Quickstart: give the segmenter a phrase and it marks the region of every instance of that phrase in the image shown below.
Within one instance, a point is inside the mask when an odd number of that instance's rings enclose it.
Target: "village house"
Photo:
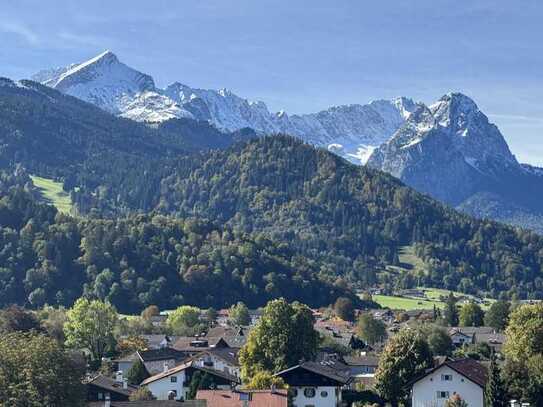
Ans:
[[[269,390],[251,390],[247,391],[227,390],[198,390],[196,397],[197,400],[205,400],[208,407],[288,407],[288,394],[286,390],[279,390],[271,389]]]
[[[240,377],[240,368],[238,360],[238,353],[239,349],[233,348],[211,348],[195,355],[190,358],[195,362],[197,366],[218,370],[229,374],[236,377]]]
[[[139,387],[130,385],[127,380],[123,375],[122,372],[117,372],[115,378],[111,378],[101,374],[95,376],[84,381],[87,392],[87,401],[92,401],[103,402],[107,400],[112,401],[128,401],[130,395]]]
[[[143,350],[134,352],[134,353],[119,359],[113,361],[117,363],[117,370],[122,372],[126,376],[127,373],[136,361],[139,360],[143,363],[148,374],[151,375],[162,372],[166,364],[169,368],[176,366],[191,355],[190,353],[177,350],[169,347],[164,348]]]
[[[458,360],[452,360],[447,358],[432,369],[428,370],[425,374],[413,381],[411,393],[412,407],[442,407],[449,398],[455,395],[460,396],[471,407],[484,407],[484,389],[487,378],[487,372],[484,366],[472,359],[467,358]]]
[[[214,383],[217,389],[227,390],[239,383],[239,379],[225,372],[200,366],[195,361],[191,360],[170,369],[166,369],[161,373],[155,375],[148,378],[141,383],[141,386],[147,387],[150,392],[159,400],[187,400],[190,388],[190,384],[193,377],[196,372],[209,375]]]
[[[342,402],[342,388],[346,386],[351,381],[348,372],[336,369],[324,363],[310,362],[305,362],[275,374],[275,376],[282,378],[289,387],[290,394],[292,402],[292,407],[306,407],[310,406],[319,407],[336,407]]]

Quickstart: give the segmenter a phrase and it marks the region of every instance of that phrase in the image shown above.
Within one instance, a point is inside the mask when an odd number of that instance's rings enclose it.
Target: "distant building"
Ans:
[[[412,382],[412,389],[411,393],[412,403],[412,407],[442,407],[448,399],[454,395],[458,395],[467,403],[469,407],[484,407],[484,389],[487,378],[487,372],[484,366],[472,359],[466,358],[467,359],[453,360],[447,359]]]

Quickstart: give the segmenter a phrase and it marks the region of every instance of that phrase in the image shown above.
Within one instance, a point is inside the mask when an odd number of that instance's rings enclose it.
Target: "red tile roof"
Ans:
[[[288,399],[286,390],[277,390],[273,392],[270,390],[259,390],[241,391],[219,390],[198,390],[196,397],[197,400],[206,400],[207,404],[207,407],[243,407],[243,401],[242,399],[244,394],[249,395],[248,407],[287,407]]]

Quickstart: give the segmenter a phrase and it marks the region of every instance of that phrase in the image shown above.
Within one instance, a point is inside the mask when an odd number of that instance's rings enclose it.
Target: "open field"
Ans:
[[[394,309],[410,310],[419,309],[433,309],[435,304],[438,308],[443,308],[446,304],[439,298],[448,296],[451,291],[443,289],[429,288],[418,287],[416,290],[424,293],[424,298],[406,294],[402,296],[377,295],[373,295],[373,300],[383,307]],[[460,299],[459,304],[469,300],[476,300],[476,297],[472,296],[471,295],[453,291],[453,294]],[[483,309],[486,309],[496,300],[484,298],[482,304],[480,304]]]
[[[437,300],[417,299],[406,297],[402,297],[382,295],[373,295],[373,300],[383,307],[393,309],[411,310],[420,309],[433,309],[434,305],[439,308],[443,308],[445,304]]]
[[[72,203],[69,194],[64,191],[62,187],[62,183],[57,182],[51,179],[30,175],[31,178],[34,184],[40,191],[44,202],[54,206],[62,213],[70,214],[72,210]]]

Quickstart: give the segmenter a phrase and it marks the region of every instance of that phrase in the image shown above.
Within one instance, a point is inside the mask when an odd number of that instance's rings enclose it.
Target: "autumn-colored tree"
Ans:
[[[130,335],[126,337],[118,340],[116,350],[122,355],[127,355],[137,351],[141,351],[148,348],[148,341],[144,337],[135,335]]]

